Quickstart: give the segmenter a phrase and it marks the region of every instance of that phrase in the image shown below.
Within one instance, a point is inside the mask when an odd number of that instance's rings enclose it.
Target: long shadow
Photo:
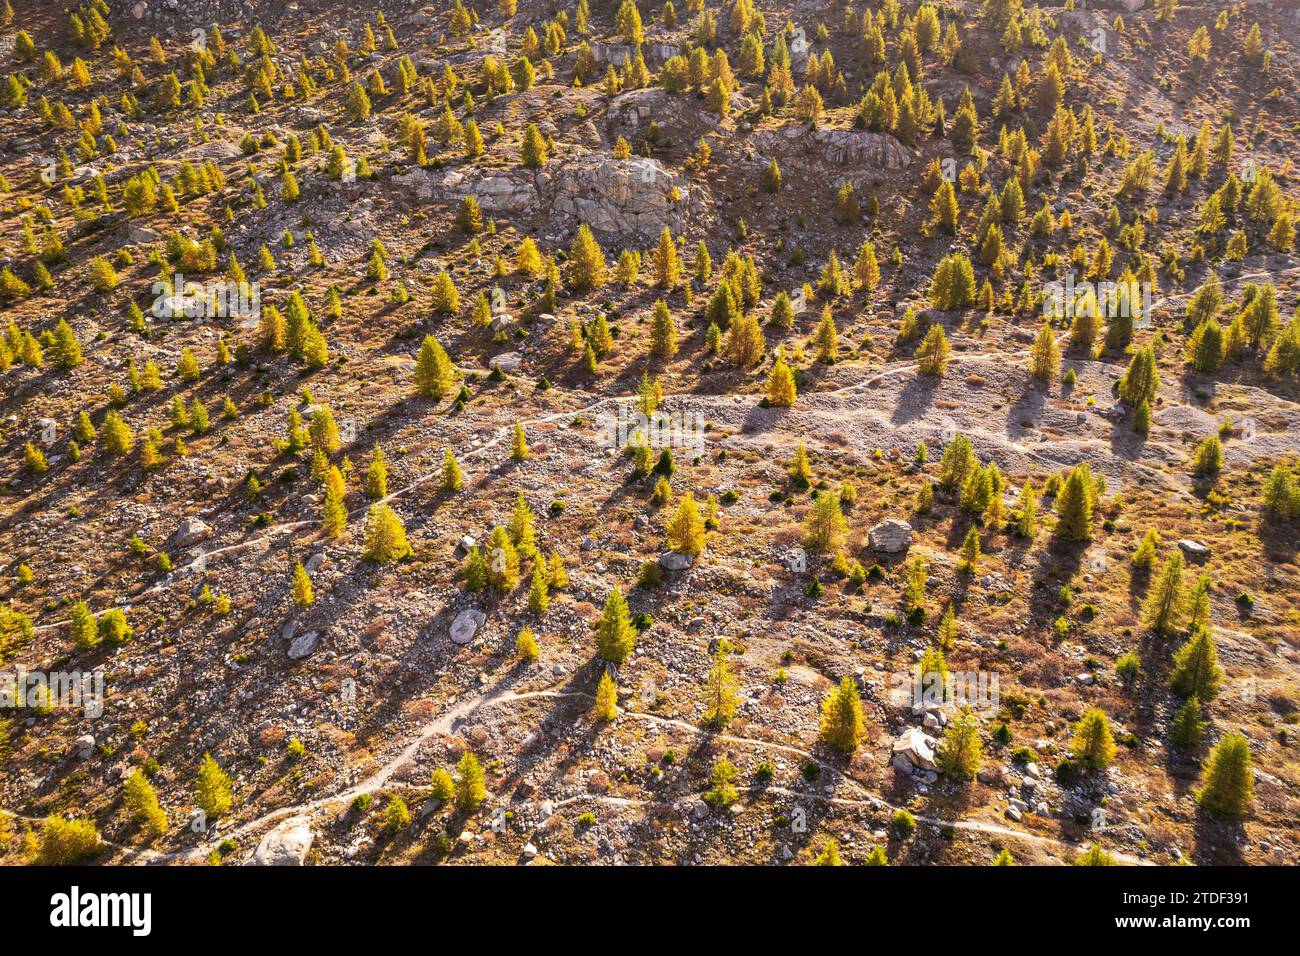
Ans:
[[[1197,865],[1226,866],[1244,865],[1246,861],[1240,847],[1247,837],[1246,831],[1240,822],[1215,820],[1208,812],[1197,809],[1194,828],[1192,856]]]
[[[918,374],[909,379],[899,395],[890,419],[892,425],[897,427],[923,419],[926,415],[940,386],[939,377]]]

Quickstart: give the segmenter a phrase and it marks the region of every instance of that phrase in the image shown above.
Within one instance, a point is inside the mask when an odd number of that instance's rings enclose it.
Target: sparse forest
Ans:
[[[261,3],[0,2],[0,682],[0,862],[969,865],[1300,864],[1300,252],[1297,248],[1300,51],[1293,3],[1182,0],[489,0]]]

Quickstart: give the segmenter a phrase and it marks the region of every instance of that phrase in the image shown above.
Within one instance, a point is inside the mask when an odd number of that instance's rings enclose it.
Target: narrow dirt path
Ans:
[[[460,702],[422,726],[406,746],[365,779],[335,794],[272,810],[217,835],[203,845],[175,852],[162,852],[105,841],[105,845],[122,853],[126,862],[145,864],[202,863],[220,840],[244,838],[289,817],[307,817],[332,806],[345,805],[361,794],[374,794],[389,782],[397,769],[414,758],[421,746],[432,738],[451,733],[457,724],[482,709],[536,699],[593,699],[592,695],[548,689],[520,692],[504,691],[499,685],[480,696]],[[864,795],[860,798],[836,797],[802,792],[776,786],[765,788],[767,792],[839,806],[868,808],[888,813],[902,808],[874,795],[864,784],[802,748],[772,741],[723,733],[712,736],[717,741],[781,754],[810,762]],[[991,821],[972,819],[948,819],[926,815],[915,815],[917,820],[939,828],[945,827],[1027,841],[1060,851],[1081,852],[1084,846],[1014,829]],[[552,803],[557,808],[584,802],[597,802],[618,807],[673,806],[667,802],[583,794]],[[683,720],[632,711],[620,711],[619,719],[639,721],[696,735],[704,733],[705,729]],[[1131,865],[1155,865],[1150,862],[1112,849],[1114,858]],[[34,823],[42,819],[0,809],[0,813]]]

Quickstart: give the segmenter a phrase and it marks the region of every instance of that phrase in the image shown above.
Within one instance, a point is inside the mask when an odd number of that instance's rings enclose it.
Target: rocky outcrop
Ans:
[[[670,93],[660,88],[642,88],[621,93],[610,101],[605,120],[612,141],[619,135],[635,136],[651,122],[685,142],[694,142],[694,138],[708,129],[718,125],[719,118],[710,111],[700,109],[699,102],[690,96]]]
[[[679,231],[690,213],[699,206],[698,194],[685,177],[672,172],[656,160],[646,158],[612,159],[608,156],[591,154],[573,158],[555,170],[554,178],[542,186],[544,201],[553,215],[569,217],[607,235],[654,237],[666,226]]]
[[[438,197],[447,198],[473,194],[483,210],[490,213],[523,213],[533,210],[538,202],[537,174],[525,169],[462,172],[458,170],[437,171],[414,167],[401,174],[393,176],[391,181],[394,186],[409,191],[418,200],[425,201]]]
[[[796,150],[817,155],[833,165],[863,167],[870,169],[899,170],[911,165],[917,154],[889,134],[861,130],[809,129],[803,126],[791,125],[774,130],[759,132],[754,138],[756,146],[763,151],[789,153]]]
[[[413,169],[392,178],[393,185],[410,190],[419,201],[437,197],[448,200],[472,194],[486,213],[515,215],[545,212],[588,224],[594,231],[614,236],[656,237],[666,225],[678,231],[688,216],[703,208],[703,190],[656,160],[638,157],[621,160],[593,153],[556,160],[538,173],[523,170],[459,172]]]
[[[467,191],[472,192],[483,210],[493,213],[515,213],[524,212],[535,206],[538,197],[535,175],[522,171],[493,172],[470,183]]]

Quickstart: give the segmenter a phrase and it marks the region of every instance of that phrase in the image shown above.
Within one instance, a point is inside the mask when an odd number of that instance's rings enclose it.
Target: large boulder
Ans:
[[[473,608],[469,608],[459,613],[453,621],[450,627],[450,638],[452,642],[461,645],[470,643],[481,626],[485,623],[486,615],[483,611]]]
[[[292,640],[287,652],[290,659],[297,660],[307,657],[316,649],[320,636],[318,631],[312,630],[302,634]]]
[[[1192,539],[1181,539],[1176,543],[1189,561],[1200,563],[1205,561],[1209,558],[1211,551],[1209,547],[1203,543]]]
[[[692,556],[672,551],[668,551],[661,554],[658,560],[659,565],[666,570],[673,571],[680,571],[690,567],[693,562]]]
[[[912,528],[908,522],[897,519],[888,519],[870,528],[869,533],[869,539],[870,547],[874,550],[886,553],[895,553],[907,550],[910,546],[912,538]]]
[[[938,769],[935,760],[935,740],[927,735],[919,728],[909,727],[893,742],[891,763],[897,769],[909,772],[914,769],[925,771],[934,771]]]
[[[173,548],[181,549],[190,547],[210,537],[213,533],[211,527],[201,520],[194,517],[186,517],[180,524],[167,543]]]
[[[251,866],[300,866],[304,864],[313,842],[313,833],[309,821],[304,817],[292,817],[276,826],[264,836],[249,862]]]

